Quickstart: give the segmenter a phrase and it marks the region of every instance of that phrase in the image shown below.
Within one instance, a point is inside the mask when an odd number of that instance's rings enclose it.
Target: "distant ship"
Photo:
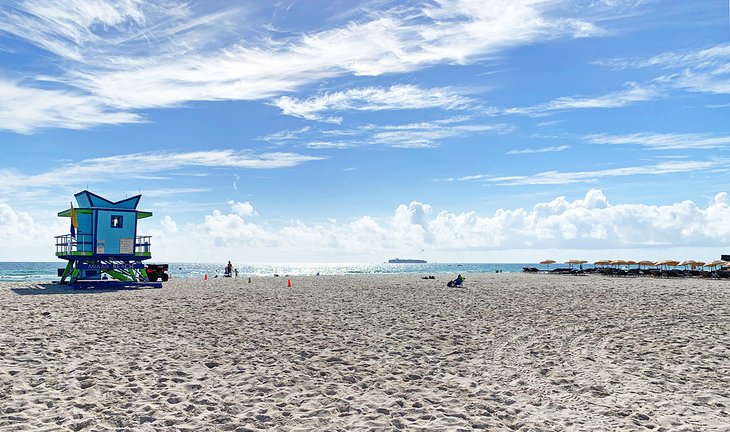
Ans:
[[[394,258],[396,259],[392,259],[388,260],[388,263],[405,264],[414,264],[427,263],[427,261],[426,260],[418,259],[404,259]]]

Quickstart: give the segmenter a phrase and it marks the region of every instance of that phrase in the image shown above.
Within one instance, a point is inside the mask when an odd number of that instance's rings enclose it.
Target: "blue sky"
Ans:
[[[1,260],[48,260],[53,258],[52,236],[66,232],[67,221],[55,217],[77,191],[88,189],[115,201],[142,192],[141,208],[156,213],[141,226],[140,234],[153,234],[155,259],[171,261],[380,262],[396,256],[419,256],[433,261],[526,262],[548,258],[715,259],[730,239],[730,200],[726,194],[730,143],[730,14],[725,1],[586,0],[280,1],[200,1],[11,0],[0,7],[0,236],[11,246],[0,252]]]

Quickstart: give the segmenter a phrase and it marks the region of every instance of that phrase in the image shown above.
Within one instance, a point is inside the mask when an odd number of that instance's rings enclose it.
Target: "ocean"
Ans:
[[[407,273],[425,275],[449,273],[455,276],[459,273],[493,273],[497,271],[508,272],[521,272],[523,267],[534,267],[545,269],[545,265],[530,263],[521,264],[511,263],[507,264],[489,263],[438,263],[416,264],[391,264],[387,263],[373,264],[312,263],[270,264],[233,264],[239,270],[239,277],[246,276],[272,276],[276,274],[283,276],[301,276],[321,274],[326,275],[370,274],[398,274]],[[0,281],[4,282],[13,281],[49,281],[58,280],[57,269],[65,267],[65,261],[60,260],[56,262],[0,262]],[[201,278],[206,274],[210,277],[223,276],[225,263],[169,263],[171,276],[183,278]],[[550,267],[556,268],[557,264]]]

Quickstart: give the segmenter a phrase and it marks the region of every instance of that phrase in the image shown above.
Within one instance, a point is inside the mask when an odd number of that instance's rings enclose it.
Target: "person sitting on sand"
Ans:
[[[464,280],[464,278],[460,275],[462,274],[458,274],[457,278],[454,280],[449,281],[447,284],[448,287],[460,287],[462,284]]]

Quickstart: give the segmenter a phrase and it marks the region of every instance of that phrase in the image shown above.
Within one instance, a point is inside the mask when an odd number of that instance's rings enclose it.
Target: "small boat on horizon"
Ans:
[[[418,259],[404,259],[394,258],[396,259],[392,259],[388,260],[388,263],[405,264],[416,264],[427,263],[427,261],[426,260]]]

